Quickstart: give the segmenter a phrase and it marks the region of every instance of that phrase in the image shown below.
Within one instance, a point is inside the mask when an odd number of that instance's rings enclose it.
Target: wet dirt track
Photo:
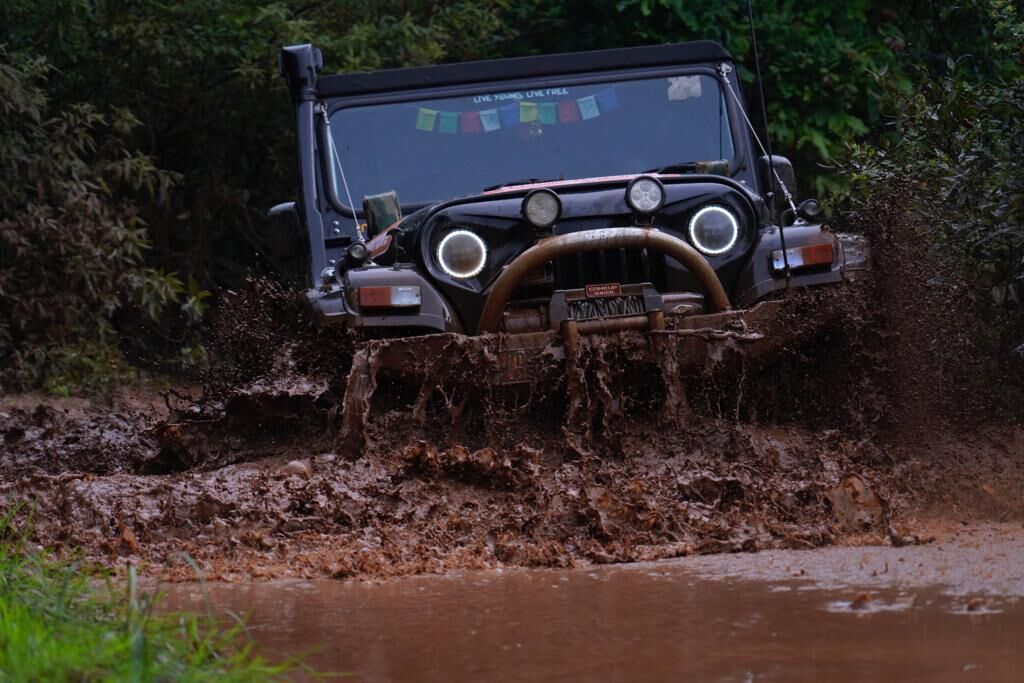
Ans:
[[[607,459],[594,456],[567,458],[524,446],[509,451],[438,448],[420,441],[380,456],[351,461],[332,454],[297,454],[293,444],[285,455],[211,469],[168,474],[41,472],[32,467],[5,481],[2,494],[35,501],[40,541],[83,545],[103,561],[145,560],[189,573],[177,555],[189,553],[210,577],[260,575],[388,575],[507,564],[567,566],[576,563],[653,559],[693,553],[789,546],[815,546],[831,541],[836,529],[820,514],[828,493],[819,482],[842,477],[841,465],[819,457],[829,446],[810,434],[779,434],[786,443],[766,435],[711,429],[704,433],[661,438],[655,448],[649,435],[638,434],[630,456]],[[707,459],[710,441],[718,444],[718,457]]]
[[[0,496],[33,503],[37,541],[60,549],[84,548],[90,558],[113,566],[142,562],[146,572],[184,581],[196,578],[184,556],[193,557],[208,579],[244,580],[253,577],[376,577],[506,566],[574,566],[655,559],[698,554],[865,543],[906,544],[927,540],[933,519],[1022,519],[1019,492],[1024,481],[1024,431],[1002,428],[975,431],[966,441],[943,438],[886,451],[829,429],[745,424],[707,417],[684,429],[633,429],[616,433],[615,445],[599,451],[552,445],[547,436],[514,445],[471,449],[411,439],[351,459],[333,452],[329,434],[297,423],[287,438],[272,439],[257,430],[232,427],[227,439],[210,437],[224,422],[198,423],[200,436],[154,413],[157,407],[65,408],[51,400],[44,408],[6,405]],[[207,463],[191,467],[166,455],[168,442],[178,450],[186,439],[208,439],[212,446]],[[270,402],[276,411],[293,399],[279,396]]]

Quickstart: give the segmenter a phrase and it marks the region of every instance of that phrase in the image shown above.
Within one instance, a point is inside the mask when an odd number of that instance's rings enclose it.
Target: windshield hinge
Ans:
[[[315,108],[316,113],[321,116],[325,125],[329,127],[330,125],[329,120],[327,114],[327,108],[324,102],[320,100],[317,104]]]
[[[718,73],[724,77],[728,76],[733,71],[733,67],[729,64],[725,62],[720,62],[717,66]]]

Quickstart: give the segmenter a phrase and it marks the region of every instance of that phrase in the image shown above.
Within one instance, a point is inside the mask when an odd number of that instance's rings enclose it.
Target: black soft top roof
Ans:
[[[732,60],[731,56],[720,44],[710,41],[697,41],[686,43],[500,59],[378,71],[350,73],[319,78],[316,88],[320,97],[341,97],[451,85],[548,76],[627,68],[669,66],[680,64],[707,63]]]

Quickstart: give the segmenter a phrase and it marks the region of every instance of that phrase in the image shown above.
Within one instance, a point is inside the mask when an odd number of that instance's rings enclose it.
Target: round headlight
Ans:
[[[707,255],[716,255],[724,253],[733,247],[738,239],[739,227],[737,219],[731,211],[721,206],[712,206],[701,208],[691,219],[689,225],[689,236],[695,247]]]
[[[552,226],[559,218],[561,211],[561,202],[556,193],[547,189],[538,189],[527,194],[522,205],[522,214],[533,226],[544,228]]]
[[[437,260],[444,272],[452,277],[462,279],[472,278],[481,272],[486,262],[487,250],[484,241],[477,235],[467,230],[454,230],[443,237],[437,248]]]
[[[661,208],[665,200],[665,190],[660,181],[650,176],[639,176],[628,184],[626,194],[626,201],[635,212],[647,214],[652,213]]]

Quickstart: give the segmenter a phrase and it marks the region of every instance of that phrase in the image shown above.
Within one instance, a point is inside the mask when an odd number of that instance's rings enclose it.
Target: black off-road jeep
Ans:
[[[301,199],[272,209],[277,215],[295,211],[309,234],[311,287],[307,298],[322,321],[373,331],[373,338],[431,335],[443,341],[423,348],[439,354],[453,335],[501,341],[495,349],[510,356],[496,381],[512,381],[528,372],[531,351],[562,358],[571,356],[581,334],[632,330],[649,336],[750,330],[777,314],[777,301],[758,304],[779,290],[840,282],[865,263],[865,246],[854,237],[832,234],[815,222],[821,208],[813,199],[795,206],[793,168],[784,157],[767,157],[750,123],[731,56],[718,43],[690,43],[435,66],[321,77],[322,55],[312,44],[283,48],[279,63],[295,104]]]

